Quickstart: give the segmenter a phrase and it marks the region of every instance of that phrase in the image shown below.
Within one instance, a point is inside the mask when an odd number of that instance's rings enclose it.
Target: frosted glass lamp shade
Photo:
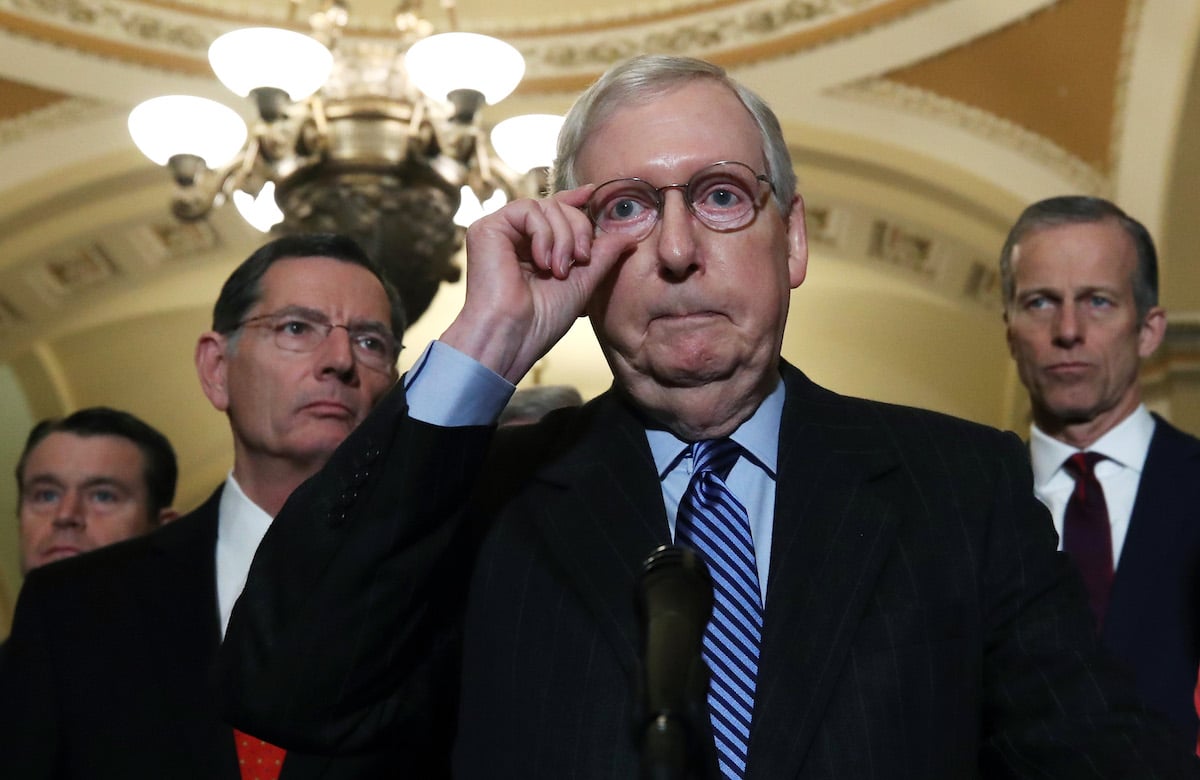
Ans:
[[[550,167],[555,157],[558,135],[564,120],[561,115],[537,114],[526,114],[503,120],[494,127],[490,136],[493,148],[503,161],[518,173],[525,173],[537,167]]]
[[[304,100],[318,90],[329,77],[333,64],[332,54],[325,46],[310,36],[279,28],[258,27],[233,30],[217,38],[209,48],[209,60],[214,72],[223,84],[234,93],[244,97],[257,88],[269,87],[284,90],[293,101]]]
[[[233,109],[209,99],[190,96],[173,95],[154,98],[137,105],[129,115],[128,126],[132,139],[142,153],[159,165],[166,165],[174,155],[192,155],[202,158],[209,169],[225,167],[240,152],[247,138],[247,125]]]
[[[462,89],[471,90],[481,93],[488,104],[494,104],[504,99],[516,88],[524,74],[525,66],[523,57],[513,46],[498,39],[474,33],[452,32],[426,37],[413,44],[405,55],[406,66],[411,79],[422,92],[433,99],[445,101],[450,92]]]

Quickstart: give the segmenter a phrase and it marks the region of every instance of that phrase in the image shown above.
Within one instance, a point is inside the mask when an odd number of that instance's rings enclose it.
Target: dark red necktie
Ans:
[[[1111,531],[1108,511],[1102,487],[1094,473],[1095,464],[1106,458],[1101,454],[1090,452],[1073,454],[1063,465],[1063,469],[1075,479],[1075,488],[1068,502],[1064,518],[1064,549],[1073,559],[1082,575],[1089,597],[1090,606],[1097,619],[1097,625],[1102,627],[1114,573]]]
[[[234,735],[242,780],[278,780],[286,750],[270,744],[256,737],[234,729]]]

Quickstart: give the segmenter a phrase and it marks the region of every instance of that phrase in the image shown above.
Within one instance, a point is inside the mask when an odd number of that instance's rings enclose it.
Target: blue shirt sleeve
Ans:
[[[470,357],[439,341],[433,341],[404,378],[410,416],[419,421],[444,427],[459,427],[494,424],[515,390],[514,385]]]

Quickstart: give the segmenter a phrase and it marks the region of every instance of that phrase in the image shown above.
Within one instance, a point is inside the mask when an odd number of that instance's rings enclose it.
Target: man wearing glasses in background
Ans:
[[[30,574],[20,596],[0,676],[0,778],[56,778],[237,780],[241,778],[378,778],[393,770],[402,757],[397,748],[336,759],[281,751],[249,735],[238,734],[219,717],[210,686],[210,666],[259,541],[291,491],[322,466],[334,449],[395,383],[398,339],[406,324],[398,296],[374,262],[351,240],[331,234],[281,238],[254,252],[225,282],[214,308],[212,330],[200,336],[194,358],[203,391],[215,408],[228,416],[234,444],[234,465],[224,484],[201,507],[148,536]]]
[[[708,63],[684,58],[644,57],[616,64],[574,104],[559,135],[555,196],[513,202],[469,228],[466,302],[457,318],[408,375],[404,392],[391,394],[287,505],[264,539],[217,663],[232,720],[283,743],[352,751],[404,738],[434,754],[451,741],[455,777],[626,780],[637,777],[813,778],[1196,777],[1189,744],[1150,722],[1112,672],[1091,631],[1080,584],[1058,551],[1046,511],[1034,497],[1024,448],[1018,437],[932,413],[843,397],[817,386],[779,356],[791,291],[804,281],[808,261],[803,205],[778,120],[761,99]],[[696,550],[712,572],[716,602],[702,640],[710,687],[661,711],[647,711],[636,598],[639,569],[656,548],[673,542]],[[578,408],[556,410],[532,426],[492,427],[515,383],[586,313],[614,374],[614,389]],[[684,723],[676,752],[692,760],[640,774],[639,739],[659,717]],[[687,653],[669,653],[653,665],[669,671],[689,662]]]

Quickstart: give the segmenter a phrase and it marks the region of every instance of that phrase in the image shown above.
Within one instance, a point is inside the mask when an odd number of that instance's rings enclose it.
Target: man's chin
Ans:
[[[1095,400],[1086,402],[1075,399],[1076,400],[1062,401],[1046,405],[1049,416],[1063,425],[1079,425],[1092,422],[1101,412]]]

